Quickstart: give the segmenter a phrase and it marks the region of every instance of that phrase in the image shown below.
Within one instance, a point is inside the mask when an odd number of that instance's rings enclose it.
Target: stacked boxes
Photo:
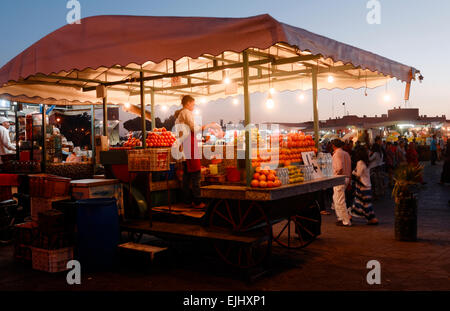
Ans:
[[[28,259],[31,257],[32,265],[33,269],[49,272],[59,272],[67,270],[66,265],[69,260],[73,259],[73,233],[66,230],[63,212],[52,209],[52,204],[59,201],[70,199],[69,193],[70,189],[70,179],[46,174],[30,175],[31,216],[33,221],[33,235],[29,245],[27,250],[24,256]],[[21,255],[22,250],[18,247],[17,252],[17,258]],[[32,225],[22,224],[26,227]]]

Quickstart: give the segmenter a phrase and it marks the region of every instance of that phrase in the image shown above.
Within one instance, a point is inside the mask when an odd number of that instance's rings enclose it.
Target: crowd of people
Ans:
[[[382,141],[381,137],[376,137],[373,145],[364,140],[354,143],[350,140],[344,143],[341,139],[335,139],[322,146],[324,152],[333,153],[333,169],[334,175],[346,175],[345,185],[333,187],[333,207],[336,213],[338,226],[352,226],[352,217],[362,217],[366,219],[368,225],[377,225],[378,223],[372,203],[384,196],[387,186],[392,187],[394,183],[394,170],[401,165],[419,166],[419,155],[417,151],[416,143],[401,139],[394,143]],[[436,139],[434,135],[430,145],[431,165],[435,165],[436,161],[440,159],[444,160],[440,183],[450,183],[450,140],[444,148]],[[421,182],[425,184],[422,177]]]

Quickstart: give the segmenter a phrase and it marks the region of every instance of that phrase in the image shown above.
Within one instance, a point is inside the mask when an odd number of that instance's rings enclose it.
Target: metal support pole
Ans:
[[[107,120],[108,122],[107,115],[107,96],[105,93],[105,96],[103,98],[103,136],[107,136],[108,135],[107,130]]]
[[[144,87],[143,72],[140,72],[140,97],[141,111],[142,131],[142,147],[145,148],[146,146],[146,127],[145,108],[145,100]]]
[[[46,131],[47,133],[46,126],[46,106],[44,103],[42,106],[42,155],[41,162],[42,170],[45,174],[46,170],[47,153],[46,148]]]
[[[247,186],[250,186],[252,178],[251,171],[251,162],[250,155],[251,157],[250,142],[251,136],[249,130],[249,125],[251,121],[250,108],[249,80],[249,59],[247,51],[243,51],[243,77],[244,99],[244,109],[245,115],[244,124],[246,128],[245,135],[245,158],[246,178],[246,182]]]
[[[153,89],[152,88],[150,95],[151,93],[151,128],[152,132],[156,127],[155,114],[155,94]]]
[[[312,82],[313,100],[313,104],[314,124],[314,129],[315,143],[317,149],[319,146],[319,125],[318,104],[318,90],[317,79],[318,69],[315,65],[312,69]]]
[[[94,105],[91,105],[91,138],[92,152],[92,156],[93,172],[95,176],[96,166],[96,161],[95,134],[95,110]]]
[[[16,148],[16,160],[19,161],[20,159],[20,153],[19,140],[20,132],[19,125],[20,127],[18,116],[18,112],[19,104],[18,101],[14,107],[15,117],[15,128],[16,136],[15,134]]]

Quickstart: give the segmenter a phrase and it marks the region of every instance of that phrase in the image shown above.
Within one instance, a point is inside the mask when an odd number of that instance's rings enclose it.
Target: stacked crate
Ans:
[[[69,194],[70,186],[70,179],[53,175],[45,174],[29,175],[29,182],[31,202],[31,214],[33,222],[38,220],[38,214],[47,210],[51,209],[53,202],[68,199],[70,198]]]
[[[44,174],[30,176],[31,213],[33,221],[37,223],[37,231],[33,238],[31,249],[31,257],[33,269],[49,272],[59,272],[67,270],[66,266],[67,262],[73,259],[73,234],[67,228],[63,213],[52,209],[52,204],[56,202],[70,199],[69,193],[70,187],[70,179],[52,175]]]
[[[29,222],[15,225],[14,238],[13,237],[14,245],[14,258],[18,261],[24,263],[31,263],[32,257],[32,253],[31,248],[35,239],[38,234],[38,224],[35,222]]]

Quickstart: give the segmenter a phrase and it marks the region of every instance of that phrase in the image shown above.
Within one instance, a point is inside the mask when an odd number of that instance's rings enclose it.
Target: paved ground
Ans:
[[[425,180],[429,183],[422,187],[419,198],[419,215],[418,242],[399,242],[394,239],[393,203],[388,192],[384,199],[376,202],[375,207],[380,223],[377,227],[365,225],[363,221],[356,221],[352,228],[335,227],[335,216],[323,216],[323,232],[319,239],[303,250],[291,252],[275,246],[273,258],[273,269],[268,275],[250,283],[226,268],[218,261],[207,255],[198,256],[200,250],[207,250],[206,245],[199,249],[190,244],[170,257],[162,259],[146,271],[139,266],[123,268],[115,272],[101,273],[83,273],[81,286],[70,286],[66,285],[66,274],[51,275],[35,271],[13,262],[11,246],[0,248],[0,290],[124,290],[131,291],[140,290],[318,290],[450,290],[450,206],[446,205],[450,197],[450,187],[438,185],[441,165],[430,167],[427,162],[425,170]],[[381,285],[368,285],[366,281],[366,262],[375,259],[381,263]]]

